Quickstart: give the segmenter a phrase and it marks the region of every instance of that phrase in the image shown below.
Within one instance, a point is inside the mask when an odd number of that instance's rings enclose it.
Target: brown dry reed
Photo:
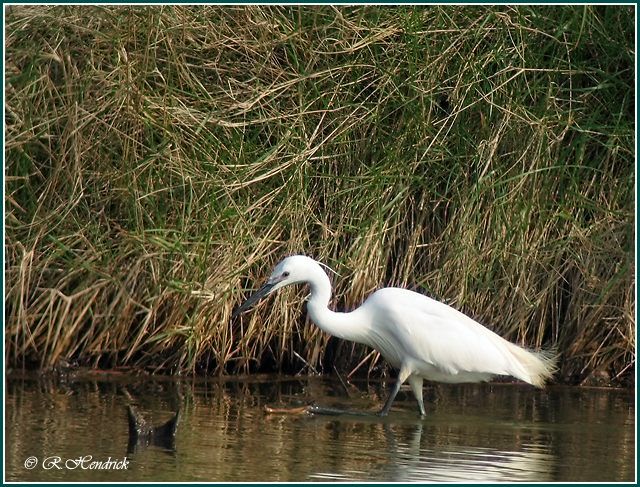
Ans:
[[[557,381],[580,383],[596,378],[615,383],[632,383],[635,363],[634,132],[634,6],[239,6],[33,6],[6,8],[5,117],[5,320],[6,367],[52,367],[64,363],[96,367],[130,366],[171,373],[241,373],[265,370],[364,373],[380,370],[381,359],[367,348],[327,337],[304,318],[304,289],[286,290],[232,324],[230,313],[287,253],[305,253],[336,268],[334,307],[351,310],[375,289],[391,284],[419,290],[462,310],[511,341],[533,348],[556,347],[562,356]]]

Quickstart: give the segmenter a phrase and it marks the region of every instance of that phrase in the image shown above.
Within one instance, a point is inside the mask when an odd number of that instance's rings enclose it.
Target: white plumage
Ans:
[[[309,283],[311,290],[307,308],[312,321],[324,331],[337,337],[367,345],[377,350],[391,365],[399,370],[398,378],[380,414],[386,416],[402,383],[408,381],[417,400],[421,414],[425,415],[422,393],[423,379],[452,383],[485,381],[496,375],[512,376],[540,388],[555,372],[556,355],[551,352],[532,352],[509,342],[464,314],[445,304],[418,293],[400,288],[384,288],[372,293],[363,304],[353,311],[345,313],[335,312],[328,308],[331,292],[331,285],[328,277],[317,261],[305,256],[295,255],[286,258],[276,266],[267,283],[236,310],[234,316],[249,308],[261,298],[282,287],[298,283]]]

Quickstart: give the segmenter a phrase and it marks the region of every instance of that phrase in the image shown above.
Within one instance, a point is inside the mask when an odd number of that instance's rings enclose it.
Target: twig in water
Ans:
[[[342,378],[334,364],[333,368],[337,376],[345,390],[346,393],[349,398],[351,397],[348,387],[344,380]]]
[[[303,358],[297,352],[293,351],[293,354],[299,359],[307,365],[315,374],[319,375],[319,374],[316,369]]]

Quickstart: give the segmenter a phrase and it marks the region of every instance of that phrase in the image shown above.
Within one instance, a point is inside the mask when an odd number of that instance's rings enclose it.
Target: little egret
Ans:
[[[376,349],[391,365],[399,370],[398,377],[379,415],[386,416],[402,384],[407,380],[418,402],[420,414],[425,417],[422,389],[423,379],[451,383],[476,382],[485,381],[496,375],[512,376],[540,388],[555,372],[556,357],[553,352],[533,352],[509,342],[459,311],[445,304],[418,293],[406,289],[389,287],[380,289],[371,294],[360,307],[350,312],[334,312],[328,308],[332,290],[329,278],[317,261],[304,255],[294,255],[286,258],[278,264],[265,284],[233,313],[233,317],[250,308],[262,298],[282,287],[299,283],[308,283],[311,291],[307,306],[308,315],[320,329],[334,336],[366,345]]]

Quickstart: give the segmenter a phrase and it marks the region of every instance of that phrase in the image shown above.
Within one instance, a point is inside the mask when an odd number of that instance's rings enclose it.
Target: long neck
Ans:
[[[334,312],[328,307],[332,292],[330,281],[327,275],[319,265],[312,274],[308,280],[311,292],[310,298],[307,303],[307,311],[313,322],[324,331],[336,337],[360,343],[369,344],[366,338],[366,333],[367,323],[364,323],[358,310],[348,313]]]

